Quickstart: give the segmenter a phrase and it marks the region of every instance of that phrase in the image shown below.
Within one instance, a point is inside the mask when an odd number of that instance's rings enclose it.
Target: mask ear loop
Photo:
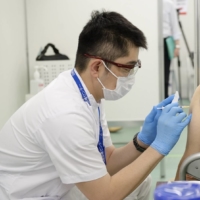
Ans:
[[[112,75],[118,79],[118,77],[108,68],[103,60],[102,61],[102,62],[104,66]]]
[[[105,88],[105,87],[102,82],[101,82],[99,78],[97,78],[97,79],[103,88],[104,90]],[[104,62],[102,61],[105,67],[106,67]]]
[[[105,89],[105,87],[102,83],[98,77],[97,79],[103,88]]]

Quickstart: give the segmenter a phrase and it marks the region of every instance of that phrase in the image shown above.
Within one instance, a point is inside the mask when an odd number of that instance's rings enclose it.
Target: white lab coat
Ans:
[[[83,82],[82,82],[91,104],[90,107],[82,98],[79,90],[71,75],[70,71],[64,72],[46,88],[27,102],[19,109],[10,118],[0,132],[0,199],[4,200],[27,199],[61,199],[73,187],[75,183],[94,180],[107,174],[106,167],[97,148],[97,144],[99,140],[99,120],[98,105],[100,108],[101,114],[100,118],[103,131],[103,138],[105,147],[112,145],[110,135],[102,106],[96,103],[95,99],[89,92]]]

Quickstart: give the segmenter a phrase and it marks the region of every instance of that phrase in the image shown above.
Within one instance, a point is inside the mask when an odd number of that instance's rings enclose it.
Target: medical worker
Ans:
[[[170,71],[171,59],[168,51],[167,42],[166,42],[169,37],[172,37],[174,41],[175,48],[174,49],[174,57],[178,57],[180,53],[180,40],[181,34],[178,21],[177,12],[173,1],[169,0],[163,0],[163,32],[164,60],[164,85],[165,91],[164,89],[165,98],[169,97],[168,96],[169,90],[168,92],[169,83]]]
[[[154,107],[144,121],[143,128],[139,133],[133,133],[133,139],[124,147],[117,149],[113,146],[100,99],[112,101],[118,100],[127,94],[134,84],[136,73],[142,66],[138,56],[140,48],[147,49],[146,38],[141,31],[121,15],[115,12],[102,12],[94,11],[89,21],[85,26],[79,36],[75,68],[64,72],[42,91],[28,101],[11,116],[0,132],[0,200],[60,200],[69,199],[66,194],[76,185],[83,194],[90,200],[122,200],[139,186],[140,190],[135,199],[148,199],[145,193],[149,185],[140,185],[165,155],[167,155],[177,142],[182,131],[190,122],[191,116],[186,115],[177,103],[171,105],[172,95],[158,105]],[[134,112],[134,105],[130,105],[130,112]],[[158,111],[157,107],[165,107]]]

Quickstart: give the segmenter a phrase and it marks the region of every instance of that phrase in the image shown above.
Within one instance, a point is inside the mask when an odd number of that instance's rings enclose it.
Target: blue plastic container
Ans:
[[[200,184],[198,183],[193,182],[189,181],[176,181],[178,182],[174,182],[161,185],[156,188],[154,192],[154,200],[200,200]]]

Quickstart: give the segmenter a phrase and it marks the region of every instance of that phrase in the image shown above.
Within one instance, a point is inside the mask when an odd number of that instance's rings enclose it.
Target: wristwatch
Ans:
[[[180,45],[175,45],[175,48],[180,49]]]
[[[138,144],[137,139],[137,135],[138,137],[139,131],[134,137],[133,139],[133,143],[136,149],[140,152],[143,152],[147,149],[145,148],[144,148]]]

